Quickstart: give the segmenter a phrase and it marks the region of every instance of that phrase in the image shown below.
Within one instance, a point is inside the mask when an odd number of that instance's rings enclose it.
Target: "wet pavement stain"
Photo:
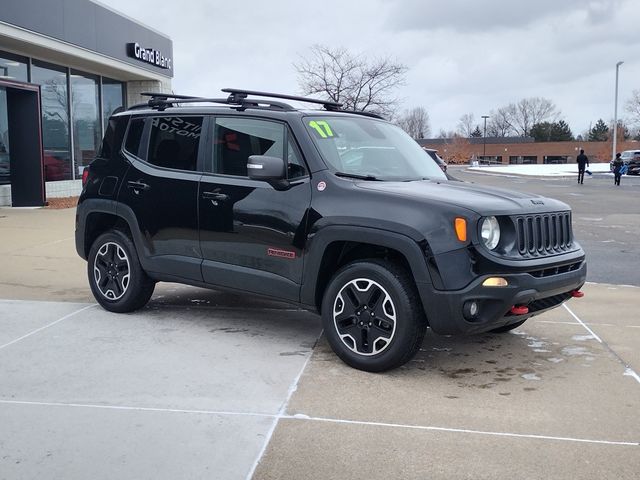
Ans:
[[[310,352],[307,350],[306,351],[302,351],[282,352],[278,354],[281,356],[304,356],[308,354]]]

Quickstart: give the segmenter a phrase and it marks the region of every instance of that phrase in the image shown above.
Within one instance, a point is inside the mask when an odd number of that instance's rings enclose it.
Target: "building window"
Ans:
[[[124,88],[124,84],[121,82],[103,77],[102,82],[102,89],[103,123],[106,127],[108,120],[111,115],[117,108],[125,105],[124,98],[125,91]]]
[[[0,51],[0,80],[4,79],[9,80],[15,80],[24,82],[28,82],[27,64],[28,60],[26,58]]]
[[[509,159],[509,163],[512,164],[536,164],[537,162],[537,156],[510,156]]]
[[[71,71],[71,98],[73,129],[73,144],[74,160],[76,168],[76,175],[80,176],[82,169],[94,159],[101,139],[101,122],[99,110],[99,86],[98,77],[80,72]]]
[[[568,160],[568,156],[545,156],[544,159],[544,163],[547,164],[566,164]]]
[[[477,157],[480,165],[485,165],[502,164],[502,156],[479,156]]]
[[[68,98],[67,78],[66,69],[34,61],[31,71],[31,82],[41,85],[42,119],[42,128],[44,152],[45,181],[69,180],[73,178],[70,149]]]
[[[6,184],[10,183],[10,160],[9,156],[8,119],[7,102],[6,89],[1,87],[0,88],[0,185]]]

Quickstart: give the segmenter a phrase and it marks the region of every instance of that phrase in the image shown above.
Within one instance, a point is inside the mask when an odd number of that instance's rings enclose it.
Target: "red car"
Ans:
[[[44,163],[45,181],[49,181],[70,180],[71,178],[70,161],[56,157],[49,153],[45,153],[44,158]]]

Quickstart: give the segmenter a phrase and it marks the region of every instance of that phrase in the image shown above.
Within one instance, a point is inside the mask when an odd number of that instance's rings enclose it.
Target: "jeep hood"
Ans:
[[[410,198],[414,200],[422,200],[429,204],[444,203],[461,207],[471,210],[483,216],[488,215],[510,215],[528,213],[541,213],[570,210],[569,206],[563,202],[533,194],[477,185],[465,182],[451,181],[440,181],[422,180],[424,181],[400,182],[373,182],[369,181],[356,183],[358,188]]]

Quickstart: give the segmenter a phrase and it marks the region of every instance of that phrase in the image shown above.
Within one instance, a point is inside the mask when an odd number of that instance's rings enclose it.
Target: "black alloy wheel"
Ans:
[[[128,257],[120,245],[113,242],[105,242],[98,250],[94,259],[94,280],[99,291],[106,299],[114,301],[120,299],[126,292],[129,285],[130,273],[130,266]]]
[[[396,328],[396,309],[389,294],[379,283],[367,278],[359,278],[350,281],[341,289],[335,299],[333,309],[333,317],[334,325],[341,340],[347,348],[358,354],[367,356],[381,353],[389,346],[394,336]]]
[[[342,267],[334,276],[325,291],[322,304],[322,317],[325,334],[334,352],[348,365],[364,371],[379,372],[399,367],[410,360],[419,349],[426,331],[426,320],[420,299],[411,274],[399,265],[388,260],[370,259],[355,261]]]
[[[88,279],[93,294],[97,302],[105,309],[114,312],[122,313],[136,310],[146,305],[152,294],[155,287],[155,282],[149,278],[142,268],[134,244],[127,234],[119,230],[111,230],[99,236],[92,245],[88,257]]]

